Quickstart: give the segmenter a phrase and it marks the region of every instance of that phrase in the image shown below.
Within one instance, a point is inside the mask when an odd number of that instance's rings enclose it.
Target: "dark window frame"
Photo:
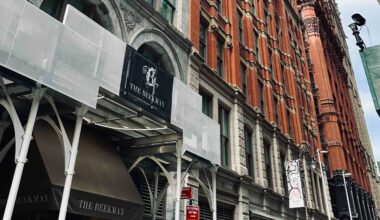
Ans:
[[[270,74],[272,78],[274,78],[274,74],[273,63],[273,52],[271,48],[268,48],[268,54],[269,70]]]
[[[254,177],[254,167],[253,152],[252,135],[252,131],[247,127],[245,127],[244,130],[245,149],[246,163],[246,165],[248,176]]]
[[[246,96],[248,96],[248,72],[247,74],[248,69],[246,65],[245,64],[241,62],[240,65],[240,71],[242,86],[242,93]]]
[[[255,45],[256,59],[258,63],[261,63],[260,48],[260,42],[259,40],[260,36],[258,31],[254,30],[255,40]]]
[[[268,188],[273,188],[273,181],[272,166],[271,162],[272,162],[271,154],[272,148],[271,144],[265,140],[264,141],[264,160],[265,170],[268,186]]]
[[[207,60],[207,55],[208,43],[207,39],[208,35],[208,25],[204,19],[201,19],[200,24],[199,41],[199,52],[200,56]]]
[[[200,89],[199,93],[202,98],[202,113],[212,118],[213,114],[213,96],[201,90]]]
[[[258,82],[259,94],[260,101],[259,106],[263,115],[265,116],[265,110],[266,112],[265,105],[265,86],[263,82],[259,80],[256,82]]]
[[[219,121],[221,132],[220,130],[221,148],[221,165],[227,167],[228,167],[230,163],[230,159],[229,156],[230,152],[229,145],[230,145],[229,141],[230,137],[229,136],[230,133],[229,128],[230,130],[229,121],[229,115],[230,111],[226,108],[223,106],[219,105],[218,114],[218,123]]]
[[[278,127],[280,123],[279,108],[279,100],[275,94],[273,96],[273,103],[275,115],[275,122],[277,125]]]
[[[238,29],[239,33],[238,34],[239,38],[239,42],[243,45],[245,44],[244,37],[244,23],[243,21],[244,17],[242,12],[239,9],[237,10],[238,14],[238,21],[239,19],[238,25]]]
[[[219,76],[223,78],[224,76],[224,52],[225,46],[224,48],[225,41],[222,37],[218,37],[217,40],[217,68],[216,70]]]
[[[216,6],[218,13],[222,15],[223,13],[223,0],[216,0]]]

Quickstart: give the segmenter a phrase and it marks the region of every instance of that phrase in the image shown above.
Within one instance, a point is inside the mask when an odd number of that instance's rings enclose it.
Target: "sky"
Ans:
[[[335,0],[338,4],[341,15],[342,22],[347,38],[347,42],[354,71],[364,112],[374,154],[376,161],[380,161],[380,118],[377,114],[374,106],[361,60],[356,42],[351,30],[347,26],[353,22],[351,16],[356,13],[360,13],[367,20],[367,24],[361,29],[361,36],[367,46],[380,45],[380,5],[377,0]]]

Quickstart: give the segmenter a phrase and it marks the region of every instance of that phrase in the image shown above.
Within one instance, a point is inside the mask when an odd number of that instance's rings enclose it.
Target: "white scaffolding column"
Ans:
[[[26,127],[26,129],[24,133],[21,147],[20,152],[16,160],[16,166],[11,186],[4,213],[3,220],[10,220],[12,216],[15,204],[23,171],[25,163],[27,162],[27,156],[31,139],[32,139],[32,133],[36,119],[41,98],[42,98],[46,89],[38,87],[40,88],[35,89],[33,95],[33,100]]]
[[[87,107],[81,107],[76,109],[76,122],[74,134],[72,144],[70,151],[70,156],[68,166],[66,172],[66,176],[64,188],[62,198],[59,215],[59,220],[65,220],[66,216],[69,197],[74,173],[76,158],[77,157],[79,140],[81,132],[82,125],[83,119],[84,114],[87,112]]]
[[[212,176],[212,191],[211,199],[210,199],[212,202],[212,210],[213,220],[217,220],[217,204],[216,197],[217,199],[216,180],[216,175],[218,167],[214,166],[210,169]]]
[[[177,144],[176,150],[177,164],[176,185],[175,204],[175,220],[179,220],[180,218],[180,210],[181,192],[182,187],[181,180],[181,173],[182,155],[182,141],[178,139]]]
[[[211,213],[212,211],[212,218],[213,220],[217,220],[217,199],[216,180],[216,175],[218,168],[218,166],[214,165],[211,167],[207,169],[211,172],[211,184],[208,177],[206,176],[208,175],[205,171],[205,176],[207,183],[205,183],[201,180],[199,178],[196,173],[192,172],[192,176],[199,184],[203,190],[207,198],[210,208]]]

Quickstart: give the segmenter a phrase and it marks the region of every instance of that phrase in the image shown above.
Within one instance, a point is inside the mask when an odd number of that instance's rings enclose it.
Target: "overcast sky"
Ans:
[[[377,0],[336,0],[340,8],[342,22],[345,29],[346,36],[354,71],[358,86],[362,104],[365,115],[367,125],[369,132],[373,150],[377,161],[380,161],[380,118],[376,113],[362,64],[354,36],[353,37],[352,32],[348,27],[348,25],[353,22],[351,18],[352,14],[359,13],[368,20],[366,27],[363,27],[361,31],[361,35],[367,46],[371,46],[380,44],[380,6]]]

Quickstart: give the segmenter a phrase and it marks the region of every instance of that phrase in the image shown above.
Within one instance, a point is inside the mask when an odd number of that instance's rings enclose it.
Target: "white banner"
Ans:
[[[300,160],[293,160],[289,161],[286,161],[284,165],[285,167],[287,179],[289,202],[289,208],[299,208],[304,207],[304,201],[303,194],[302,185],[299,166]]]

